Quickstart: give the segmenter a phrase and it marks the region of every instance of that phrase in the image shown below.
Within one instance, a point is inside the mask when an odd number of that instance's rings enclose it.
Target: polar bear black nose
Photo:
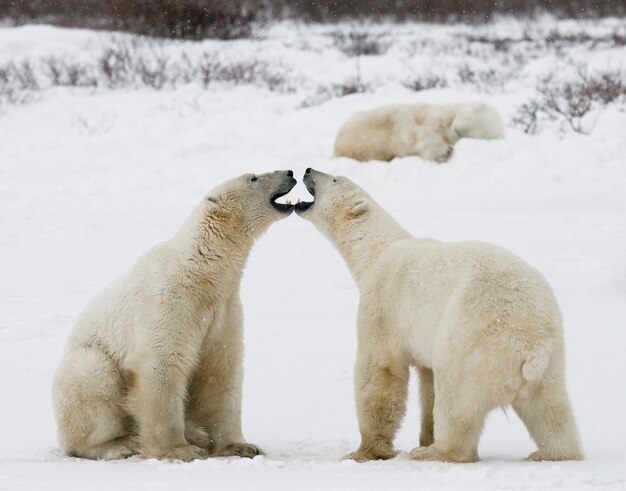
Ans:
[[[310,168],[310,167],[306,169],[305,174],[307,174],[311,172],[312,168]]]
[[[287,172],[288,177],[293,177],[293,171],[290,170],[288,171]]]

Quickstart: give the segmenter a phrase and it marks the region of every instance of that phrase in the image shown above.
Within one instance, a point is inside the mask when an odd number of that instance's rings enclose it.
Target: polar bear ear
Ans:
[[[352,206],[349,211],[349,218],[355,218],[363,214],[368,211],[369,207],[368,201],[364,198],[359,198]]]
[[[206,198],[206,202],[207,206],[211,209],[219,207],[219,204],[217,200],[213,197],[210,196]]]
[[[204,213],[211,214],[219,211],[223,208],[222,207],[219,201],[214,197],[209,196],[205,198]]]

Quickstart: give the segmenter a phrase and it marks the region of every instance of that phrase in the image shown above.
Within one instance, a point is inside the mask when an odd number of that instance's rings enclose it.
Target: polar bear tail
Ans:
[[[552,351],[551,346],[544,344],[527,354],[521,368],[522,370],[522,377],[528,382],[533,382],[537,381],[542,377],[546,370],[551,357]]]

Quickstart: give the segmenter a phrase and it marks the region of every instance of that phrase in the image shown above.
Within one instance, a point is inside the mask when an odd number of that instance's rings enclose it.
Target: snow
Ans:
[[[0,114],[0,395],[0,489],[235,489],[240,490],[503,489],[626,490],[626,426],[623,419],[626,406],[626,255],[626,114],[616,105],[599,114],[590,136],[559,132],[557,125],[531,137],[510,126],[503,141],[461,140],[449,164],[438,165],[416,158],[366,164],[331,158],[333,137],[342,121],[354,111],[390,102],[487,100],[501,111],[507,121],[532,90],[533,75],[554,63],[553,53],[538,56],[501,91],[485,94],[465,85],[413,93],[393,81],[381,83],[374,93],[350,95],[307,108],[299,106],[317,82],[336,81],[353,72],[354,61],[321,44],[321,28],[280,24],[262,40],[204,44],[242,55],[261,54],[287,62],[304,81],[295,93],[281,94],[250,86],[218,86],[205,90],[193,84],[159,92],[147,89],[107,90],[48,88],[29,104],[5,107]],[[359,443],[351,377],[355,354],[357,289],[341,257],[311,225],[294,215],[274,225],[253,249],[241,288],[247,326],[243,420],[246,439],[262,446],[267,455],[251,460],[221,458],[184,464],[134,458],[116,462],[94,462],[64,457],[57,449],[50,394],[51,379],[73,321],[92,296],[128,268],[151,245],[172,236],[207,189],[237,174],[290,168],[300,177],[308,166],[349,177],[358,182],[414,234],[446,240],[479,239],[505,246],[541,270],[552,284],[564,312],[568,384],[587,458],[584,462],[532,463],[520,460],[535,448],[514,411],[495,411],[488,420],[479,448],[481,463],[460,465],[411,462],[404,453],[392,461],[361,464],[339,460]],[[0,60],[18,60],[54,54],[86,58],[107,34],[29,26],[0,29]],[[420,424],[415,379],[412,383],[408,412],[395,444],[405,453],[417,445]],[[383,56],[362,58],[363,76],[393,71],[405,66],[395,45]],[[603,66],[624,58],[625,47],[584,52],[584,60]],[[421,36],[444,40],[452,27],[400,25],[398,39],[417,30]],[[489,29],[512,36],[521,31],[504,22]],[[459,53],[445,55],[445,71],[465,58]],[[309,196],[300,182],[288,197]],[[611,33],[616,21],[588,28]],[[169,49],[199,49],[188,43],[174,43]]]

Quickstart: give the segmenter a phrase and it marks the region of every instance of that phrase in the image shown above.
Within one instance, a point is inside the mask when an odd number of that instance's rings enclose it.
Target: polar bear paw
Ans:
[[[168,461],[180,460],[186,462],[192,461],[198,459],[206,459],[208,456],[208,451],[194,445],[188,445],[184,446],[167,448],[168,449],[151,450],[142,452],[144,456],[151,458],[156,458],[162,460],[170,460]]]
[[[424,158],[440,163],[446,162],[449,159],[453,152],[454,146],[442,141],[437,145],[430,149],[424,151],[423,156]]]
[[[131,437],[121,437],[101,444],[86,448],[80,449],[70,449],[67,453],[72,456],[97,460],[115,460],[128,458],[139,453],[139,451]]]
[[[443,452],[437,449],[435,444],[428,447],[417,447],[412,450],[409,455],[410,459],[424,461],[436,461],[460,463],[467,463],[476,462],[479,460],[476,452],[472,452],[466,455],[456,454],[453,452]]]
[[[132,456],[137,454],[138,450],[133,446],[130,439],[125,439],[117,444],[119,445],[112,446],[104,452],[101,458],[103,460],[110,460],[125,459]]]
[[[362,445],[355,451],[343,457],[343,460],[353,460],[359,462],[363,462],[375,460],[387,460],[396,457],[398,453],[390,444],[377,441],[376,443],[368,445]]]
[[[542,454],[537,450],[537,451],[530,453],[526,459],[528,461],[541,461],[546,460]]]
[[[228,445],[227,445],[222,449],[214,454],[212,456],[236,456],[244,458],[253,458],[259,455],[263,455],[263,451],[253,444],[245,443],[233,443]]]
[[[187,442],[191,445],[203,448],[209,448],[210,444],[210,439],[208,433],[200,426],[187,421],[185,429],[185,438]]]
[[[561,461],[572,460],[576,461],[579,460],[583,460],[582,454],[575,452],[570,454],[555,456],[548,456],[538,450],[532,453],[524,460],[537,462],[540,461]]]
[[[343,457],[343,460],[353,460],[357,462],[363,462],[377,460],[388,460],[394,458],[397,454],[396,450],[388,453],[375,453],[371,451],[355,451]]]

